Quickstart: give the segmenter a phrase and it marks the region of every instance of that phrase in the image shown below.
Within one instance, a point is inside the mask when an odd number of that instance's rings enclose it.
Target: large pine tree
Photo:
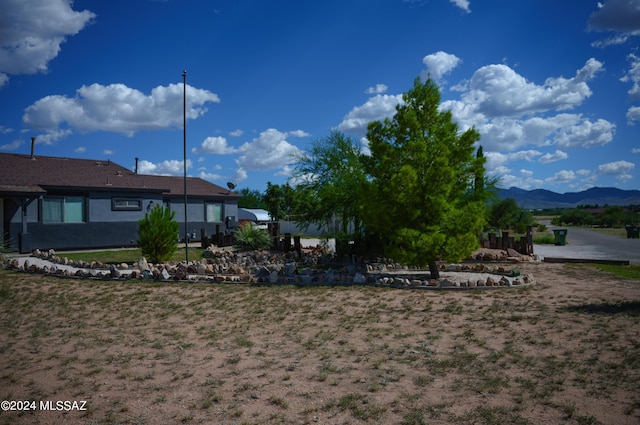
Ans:
[[[365,185],[362,218],[368,229],[382,237],[386,255],[398,261],[415,266],[429,266],[432,278],[439,278],[436,261],[440,258],[450,261],[457,261],[472,253],[478,243],[477,236],[483,229],[483,201],[481,192],[473,190],[474,182],[483,171],[484,157],[475,155],[474,145],[480,138],[479,133],[473,128],[461,133],[453,121],[450,111],[439,111],[440,93],[436,84],[430,79],[424,82],[417,78],[412,89],[403,95],[403,103],[398,104],[394,118],[369,123],[367,137],[372,155],[365,159],[365,168],[370,178]]]

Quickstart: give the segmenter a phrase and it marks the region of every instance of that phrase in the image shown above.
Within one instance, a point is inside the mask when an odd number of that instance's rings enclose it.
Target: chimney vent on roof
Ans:
[[[31,137],[31,154],[30,158],[33,159],[35,159],[34,153],[35,143],[35,137]]]
[[[137,175],[138,175],[138,164],[139,158],[137,157],[135,157],[135,170],[134,174]]]

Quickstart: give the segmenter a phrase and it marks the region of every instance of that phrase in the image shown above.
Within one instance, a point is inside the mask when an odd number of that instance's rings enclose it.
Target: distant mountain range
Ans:
[[[611,206],[616,205],[624,206],[631,205],[640,205],[640,190],[623,190],[615,188],[608,188],[594,187],[584,191],[578,192],[570,192],[562,194],[543,189],[527,190],[512,187],[508,189],[498,189],[498,194],[501,199],[514,198],[521,208],[530,209],[565,208],[574,208],[580,205],[598,205],[601,207],[607,205]]]

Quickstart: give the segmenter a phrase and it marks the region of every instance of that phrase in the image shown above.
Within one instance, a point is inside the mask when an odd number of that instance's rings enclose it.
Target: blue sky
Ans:
[[[322,0],[91,0],[0,0],[0,152],[30,153],[30,137],[36,136],[35,154],[111,160],[132,169],[138,156],[140,173],[179,175],[183,174],[183,70],[187,69],[187,173],[223,186],[228,182],[263,192],[268,182],[282,184],[290,178],[292,156],[335,129],[358,139],[365,137],[367,122],[387,118],[417,77],[431,76],[441,87],[443,108],[450,109],[462,131],[473,125],[481,134],[489,174],[501,177],[501,187],[542,188],[564,193],[601,185],[640,190],[640,0]]]

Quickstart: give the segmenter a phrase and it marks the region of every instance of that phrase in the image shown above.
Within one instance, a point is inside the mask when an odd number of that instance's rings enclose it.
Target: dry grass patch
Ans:
[[[573,424],[636,424],[640,419],[640,398],[636,392],[640,376],[640,281],[618,278],[594,267],[553,264],[526,264],[522,271],[533,273],[539,284],[530,288],[447,292],[356,287],[261,287],[234,285],[80,281],[0,271],[0,397],[10,400],[87,400],[87,412],[0,412],[1,424],[227,423],[248,424],[281,423],[418,424],[433,423],[508,424],[566,423]]]

